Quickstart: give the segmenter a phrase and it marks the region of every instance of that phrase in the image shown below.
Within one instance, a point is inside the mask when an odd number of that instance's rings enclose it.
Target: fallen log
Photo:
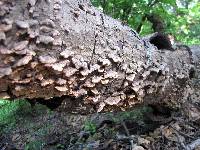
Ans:
[[[33,0],[8,0],[0,2],[0,76],[0,98],[26,98],[31,100],[40,99],[52,100],[57,101],[62,100],[62,105],[65,111],[80,113],[84,112],[89,113],[104,111],[123,110],[133,107],[139,104],[149,104],[166,105],[173,108],[179,107],[184,97],[188,96],[185,91],[189,85],[188,83],[193,76],[194,72],[194,62],[191,58],[191,53],[184,49],[159,49],[147,40],[142,38],[133,30],[119,21],[105,15],[101,12],[91,5],[89,1],[73,0],[43,0],[39,1]]]

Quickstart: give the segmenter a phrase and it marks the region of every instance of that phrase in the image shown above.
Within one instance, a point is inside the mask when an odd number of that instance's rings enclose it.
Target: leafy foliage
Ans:
[[[95,133],[96,129],[96,125],[90,121],[86,121],[84,125],[84,130],[87,131],[92,134]]]
[[[155,32],[152,27],[152,22],[147,19],[144,15],[154,15],[160,18],[165,26],[164,32],[171,34],[176,38],[176,40],[186,44],[200,44],[200,4],[199,0],[91,0],[94,5],[100,9],[105,13],[117,19],[123,20],[121,21],[127,24],[131,27],[139,32],[143,36]]]
[[[25,145],[25,150],[42,150],[43,148],[44,143],[41,141],[39,141],[35,140],[37,141],[33,141]]]
[[[11,127],[15,125],[16,121],[17,110],[23,107],[24,107],[26,102],[17,100],[12,102],[10,101],[4,100],[0,100],[0,124],[1,126],[6,125],[10,124],[9,125],[9,127]]]
[[[18,121],[24,119],[24,127],[27,122],[28,126],[31,126],[30,121],[33,114],[37,115],[41,115],[42,114],[46,111],[48,111],[48,113],[52,113],[45,107],[47,106],[39,105],[37,104],[33,109],[30,104],[25,100],[16,100],[12,101],[0,99],[0,133],[7,132],[8,132],[13,128],[15,128],[16,124],[20,122]],[[41,130],[41,132],[39,131],[38,130],[38,134],[46,131]],[[45,130],[47,130],[47,128],[45,125]],[[46,133],[43,133],[44,134]]]

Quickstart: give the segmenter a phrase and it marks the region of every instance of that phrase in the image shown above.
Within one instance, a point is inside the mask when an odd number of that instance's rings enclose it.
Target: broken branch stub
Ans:
[[[117,20],[115,20],[103,14],[95,8],[87,1],[84,2],[71,0],[39,1],[23,1],[2,1],[2,6],[0,11],[9,10],[7,13],[2,15],[0,23],[2,35],[0,49],[0,95],[5,95],[14,98],[22,98],[35,99],[39,98],[46,99],[53,99],[53,97],[60,97],[64,100],[62,104],[66,111],[80,113],[84,111],[87,113],[102,111],[123,110],[127,108],[133,107],[137,104],[145,103],[150,104],[154,103],[165,104],[172,106],[177,107],[184,96],[184,91],[189,79],[190,70],[193,66],[190,61],[188,51],[184,50],[171,51],[166,49],[164,50],[159,50],[148,42],[140,38],[137,33]],[[22,14],[22,8],[27,8]],[[70,101],[70,97],[76,99]]]

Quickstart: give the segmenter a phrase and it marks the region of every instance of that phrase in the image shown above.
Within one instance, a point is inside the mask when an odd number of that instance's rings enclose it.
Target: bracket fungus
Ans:
[[[112,53],[107,56],[112,59],[115,63],[119,63],[123,61],[122,60],[118,55],[114,54],[112,54]]]
[[[66,86],[55,86],[55,90],[56,89],[61,92],[65,92],[69,90],[68,89]]]
[[[99,61],[101,62],[103,66],[110,66],[111,64],[111,62],[107,59],[100,59]]]
[[[119,75],[118,72],[111,70],[110,70],[105,73],[104,74],[104,78],[118,78]]]
[[[0,31],[3,32],[7,32],[11,30],[12,28],[12,24],[0,24]]]
[[[92,83],[100,83],[101,79],[103,79],[103,77],[99,76],[94,76],[92,79]]]
[[[72,49],[67,48],[69,49],[67,49],[60,53],[60,55],[64,57],[65,58],[67,58],[75,54],[74,53],[74,52],[70,50]]]
[[[36,2],[36,0],[30,0],[27,2],[31,5],[29,6],[35,6]]]
[[[29,27],[29,23],[27,21],[17,20],[15,21],[17,22],[15,22],[17,26],[18,27],[22,29],[28,29]]]
[[[18,60],[16,64],[14,66],[18,67],[21,66],[28,64],[32,59],[32,57],[33,56],[29,55],[27,56],[26,56]]]
[[[71,76],[76,72],[79,71],[77,69],[70,67],[67,68],[62,71],[64,72],[66,77],[70,77]]]
[[[0,67],[0,78],[1,78],[5,76],[9,75],[13,72],[12,71],[11,67],[2,67],[4,68]]]
[[[69,60],[65,60],[60,62],[52,64],[47,64],[47,66],[51,66],[55,71],[63,71],[64,67],[70,63],[70,61]]]
[[[39,56],[39,61],[42,63],[47,64],[51,64],[56,62],[57,60],[57,59],[48,55],[41,55],[43,56]]]
[[[52,79],[44,79],[41,81],[41,85],[42,87],[53,84],[54,82],[54,80]]]
[[[0,31],[0,41],[4,41],[6,38],[6,37],[5,33]]]
[[[3,54],[12,54],[13,52],[13,51],[4,47],[0,47],[0,53]]]
[[[135,74],[130,74],[126,76],[126,80],[131,81],[133,81],[135,77]]]
[[[50,26],[50,27],[54,28],[56,26],[53,20],[49,19],[44,19],[46,20],[43,20],[39,23],[42,25]]]
[[[22,50],[28,46],[29,41],[25,40],[26,41],[21,41],[17,43],[14,44],[14,50],[18,51]]]
[[[39,37],[37,39],[36,43],[37,43],[40,44],[38,43],[48,44],[52,44],[54,40],[54,38],[50,36],[43,35],[39,35]]]
[[[65,85],[67,82],[65,79],[59,78],[58,79],[56,82],[58,85]]]

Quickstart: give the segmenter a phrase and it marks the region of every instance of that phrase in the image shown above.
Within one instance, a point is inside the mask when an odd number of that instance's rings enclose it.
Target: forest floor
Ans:
[[[128,112],[108,113],[94,114],[86,116],[82,115],[74,115],[56,111],[49,110],[46,106],[37,103],[33,108],[27,101],[17,100],[13,102],[5,101],[0,100],[0,150],[55,150],[59,149],[68,150],[145,150],[143,149],[152,150],[166,150],[164,149],[173,150],[188,150],[192,149],[199,150],[198,145],[200,145],[200,132],[199,123],[190,121],[178,112],[174,113],[163,113],[162,116],[155,113],[148,107],[141,107]]]

